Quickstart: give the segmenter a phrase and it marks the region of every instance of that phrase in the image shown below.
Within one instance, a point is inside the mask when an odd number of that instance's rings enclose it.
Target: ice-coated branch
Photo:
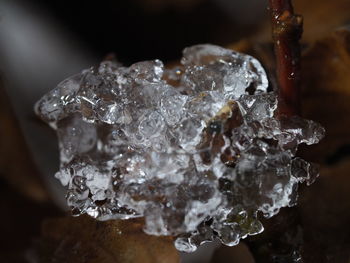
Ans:
[[[296,117],[274,116],[279,101],[275,92],[268,92],[267,76],[261,64],[253,57],[212,45],[197,45],[184,49],[180,68],[166,70],[160,60],[138,62],[127,68],[107,60],[97,68],[83,71],[64,81],[38,101],[35,108],[38,115],[56,129],[59,140],[61,161],[60,169],[55,175],[67,189],[67,203],[74,215],[87,214],[99,220],[124,219],[144,217],[145,223],[144,230],[147,234],[176,236],[175,246],[179,251],[194,252],[202,243],[219,239],[224,244],[231,246],[238,244],[240,239],[263,232],[263,227],[258,218],[258,211],[270,218],[282,208],[295,203],[296,185],[301,182],[312,183],[317,175],[317,169],[302,159],[294,156],[299,143],[315,144],[323,137],[324,129],[316,123]]]
[[[269,0],[272,26],[272,32],[274,43],[276,59],[278,91],[281,102],[279,109],[279,114],[293,115],[298,114],[300,109],[300,98],[299,100],[300,92],[300,48],[299,41],[301,37],[303,29],[302,30],[303,21],[302,16],[294,14],[294,12],[291,0]]]

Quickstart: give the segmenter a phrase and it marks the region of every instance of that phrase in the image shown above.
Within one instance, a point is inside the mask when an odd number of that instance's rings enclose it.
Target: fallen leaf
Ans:
[[[304,188],[300,195],[298,210],[300,214],[301,224],[303,227],[303,259],[307,262],[327,262],[334,263],[349,262],[350,258],[350,194],[350,179],[349,175],[350,165],[350,159],[348,158],[332,166],[323,166],[321,169],[321,177],[310,187]]]
[[[254,263],[255,261],[252,255],[247,246],[244,242],[240,242],[238,245],[231,247],[223,245],[222,245],[214,252],[213,257],[211,263],[227,263],[228,259],[233,260],[230,262],[239,263]]]
[[[350,17],[350,0],[331,0],[333,1],[325,0],[293,0],[293,2],[296,12],[301,14],[304,18],[304,27],[303,42],[310,43],[321,38],[325,36],[330,32],[334,31],[339,27],[345,24],[349,21]]]
[[[58,218],[46,220],[43,224],[42,231],[42,236],[36,247],[36,255],[38,262],[49,262],[80,263],[84,262],[89,263],[140,263],[166,263],[179,262],[179,255],[173,244],[172,238],[168,237],[158,237],[145,234],[142,230],[143,220],[113,220],[104,222],[98,221],[87,216],[71,217]]]
[[[305,52],[302,62],[302,95],[301,99],[302,107],[302,116],[319,122],[326,128],[326,136],[318,145],[308,146],[308,151],[303,151],[303,156],[309,160],[318,162],[325,161],[338,151],[338,149],[350,143],[350,64],[350,31],[346,29],[342,29],[336,31],[329,36],[316,42],[310,49]]]

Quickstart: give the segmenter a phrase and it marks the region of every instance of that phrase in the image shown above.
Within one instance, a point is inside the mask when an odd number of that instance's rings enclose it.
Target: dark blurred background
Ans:
[[[53,221],[52,232],[42,230],[45,219],[65,215],[65,190],[53,176],[58,169],[59,162],[56,136],[54,131],[35,117],[33,104],[43,95],[67,77],[99,63],[105,57],[112,54],[125,65],[144,60],[159,59],[169,64],[180,58],[182,49],[193,44],[210,43],[226,46],[235,47],[257,57],[266,68],[272,80],[275,70],[267,6],[269,0],[102,0],[98,1],[0,0],[0,262],[50,262],[46,260],[33,261],[33,253],[43,253],[59,262],[70,251],[60,250],[57,242],[66,242],[65,238],[53,231],[63,226]],[[321,176],[312,187],[301,187],[298,207],[282,209],[280,214],[264,222],[265,230],[261,235],[249,238],[234,248],[228,248],[217,243],[202,246],[197,253],[186,255],[183,262],[217,262],[248,263],[252,262],[301,263],[298,258],[302,253],[304,262],[311,262],[350,263],[350,200],[349,196],[350,142],[350,34],[349,29],[350,13],[350,0],[293,0],[296,11],[304,15],[303,55],[302,60],[302,116],[319,122],[326,128],[327,136],[320,144],[300,151],[301,157],[321,164]],[[47,243],[43,235],[55,240],[50,250],[41,250],[43,243]],[[70,244],[63,244],[63,248],[70,250]],[[90,226],[95,227],[96,221],[90,220]],[[83,254],[90,248],[82,246]],[[75,238],[80,241],[79,231]],[[143,235],[144,240],[148,240],[149,236]],[[93,262],[82,258],[82,262]],[[114,244],[117,250],[120,244]],[[147,242],[142,242],[147,249]]]
[[[266,5],[265,1],[249,0],[242,1],[232,0],[135,0],[123,1],[113,0],[91,1],[54,1],[32,0],[30,1],[18,1],[22,7],[31,8],[38,8],[53,20],[66,32],[74,36],[86,48],[92,51],[98,56],[102,57],[110,52],[114,52],[120,61],[127,64],[137,61],[158,58],[165,60],[173,60],[179,57],[181,51],[184,47],[195,44],[208,42],[223,45],[233,42],[244,35],[244,30],[249,30],[262,15]]]

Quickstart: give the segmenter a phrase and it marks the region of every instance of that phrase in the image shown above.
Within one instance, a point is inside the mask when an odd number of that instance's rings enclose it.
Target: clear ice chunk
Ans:
[[[228,246],[236,245],[242,238],[261,233],[264,229],[258,218],[259,212],[268,218],[275,215],[281,208],[295,204],[297,184],[304,182],[311,184],[318,175],[317,167],[295,156],[298,144],[316,144],[324,135],[324,129],[317,123],[297,117],[276,116],[278,99],[275,93],[267,91],[268,85],[266,73],[258,61],[252,57],[213,45],[198,45],[184,49],[181,67],[165,70],[162,62],[158,60],[140,62],[127,67],[108,61],[102,62],[99,67],[86,70],[64,81],[38,101],[35,106],[36,113],[57,131],[60,151],[60,169],[55,175],[67,189],[67,203],[71,207],[73,215],[87,214],[99,220],[122,219],[145,217],[144,232],[154,235],[176,235],[175,247],[181,251],[192,252],[203,243],[218,239]]]

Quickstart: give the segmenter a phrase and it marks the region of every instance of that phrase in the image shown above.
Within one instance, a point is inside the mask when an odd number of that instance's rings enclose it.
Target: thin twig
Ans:
[[[302,33],[302,27],[303,21],[301,15],[295,15],[291,1],[292,0],[269,0],[270,9],[271,13],[272,29],[276,58],[277,76],[278,90],[281,101],[279,109],[279,114],[293,115],[298,114],[300,110],[300,47],[299,43]]]

